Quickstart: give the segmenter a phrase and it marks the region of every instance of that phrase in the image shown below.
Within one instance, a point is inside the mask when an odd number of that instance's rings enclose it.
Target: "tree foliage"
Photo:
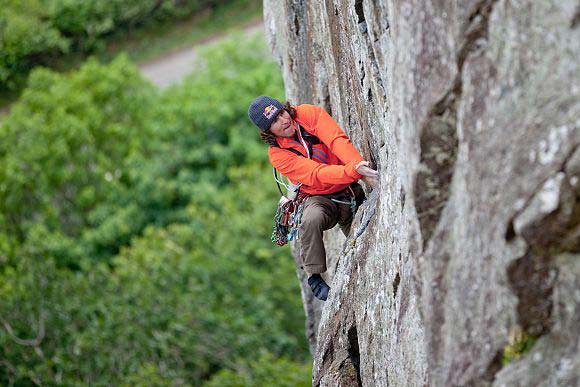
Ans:
[[[141,24],[178,19],[192,14],[206,8],[214,7],[229,0],[0,0],[0,89],[13,89],[36,63],[48,64],[53,57],[67,54],[73,50],[82,53],[88,53],[103,47],[103,36],[134,27]]]
[[[66,76],[43,69],[36,70],[31,76],[30,85],[0,130],[0,157],[3,167],[0,177],[0,208],[4,218],[0,228],[7,236],[12,246],[21,245],[26,249],[56,254],[63,264],[75,264],[82,250],[71,246],[83,234],[99,224],[99,214],[103,205],[114,201],[129,179],[129,159],[146,151],[147,125],[155,95],[152,87],[139,77],[138,70],[122,56],[108,66],[103,66],[91,59],[76,73]],[[131,211],[130,205],[120,212]],[[62,241],[62,245],[53,240]]]
[[[297,363],[284,358],[275,358],[270,354],[266,352],[256,355],[257,361],[247,362],[237,365],[236,370],[224,369],[220,371],[204,384],[204,387],[235,387],[258,386],[297,387],[308,387],[312,385],[311,380],[312,369],[310,365],[302,364]]]
[[[59,75],[44,69],[34,71],[28,88],[0,129],[0,385],[50,384],[85,385],[200,385],[214,376],[209,385],[237,379],[250,384],[279,380],[287,386],[308,375],[304,320],[293,261],[287,249],[280,249],[269,241],[276,198],[264,147],[246,116],[248,103],[259,93],[281,96],[281,77],[260,40],[229,41],[206,52],[195,73],[182,84],[161,93],[141,78],[135,66],[122,56],[105,66],[92,59],[70,75]]]

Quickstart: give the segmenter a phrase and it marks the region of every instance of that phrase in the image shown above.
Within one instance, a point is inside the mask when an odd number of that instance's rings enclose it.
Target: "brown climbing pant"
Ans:
[[[302,267],[306,272],[308,276],[317,273],[322,273],[327,270],[325,249],[323,241],[323,232],[332,228],[338,223],[345,236],[349,234],[353,216],[352,211],[349,205],[335,202],[330,199],[335,198],[344,201],[348,201],[349,195],[342,193],[330,195],[315,195],[308,198],[304,205],[301,221],[298,232],[300,243],[300,256],[302,263]],[[358,183],[353,183],[351,186],[356,197],[357,203],[360,205],[364,199],[364,192]]]

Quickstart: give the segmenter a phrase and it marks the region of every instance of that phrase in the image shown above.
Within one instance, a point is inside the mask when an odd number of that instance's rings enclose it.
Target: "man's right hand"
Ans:
[[[378,179],[379,175],[378,171],[371,168],[369,161],[365,161],[363,160],[356,165],[355,169],[358,173],[362,175],[362,180],[368,185],[372,188],[376,188],[378,184]]]

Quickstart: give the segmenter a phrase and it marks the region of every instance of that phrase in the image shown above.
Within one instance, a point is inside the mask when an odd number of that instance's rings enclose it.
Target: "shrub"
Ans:
[[[124,56],[105,66],[91,60],[75,73],[59,75],[45,69],[33,72],[30,85],[0,130],[0,275],[0,385],[199,385],[216,374],[213,384],[235,378],[234,369],[249,383],[279,379],[288,385],[301,379],[309,382],[303,312],[294,263],[287,248],[280,249],[268,240],[277,199],[265,150],[245,113],[253,97],[263,92],[277,96],[282,92],[281,77],[261,41],[228,42],[208,50],[199,70],[184,83],[159,95],[151,85],[141,79],[135,67]],[[260,353],[258,365],[250,365]]]

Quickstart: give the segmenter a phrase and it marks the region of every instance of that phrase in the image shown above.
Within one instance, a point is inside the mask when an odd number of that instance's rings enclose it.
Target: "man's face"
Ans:
[[[270,127],[270,131],[275,135],[279,137],[293,137],[295,132],[295,127],[294,129],[293,121],[289,114],[286,110],[283,110],[276,118]]]

